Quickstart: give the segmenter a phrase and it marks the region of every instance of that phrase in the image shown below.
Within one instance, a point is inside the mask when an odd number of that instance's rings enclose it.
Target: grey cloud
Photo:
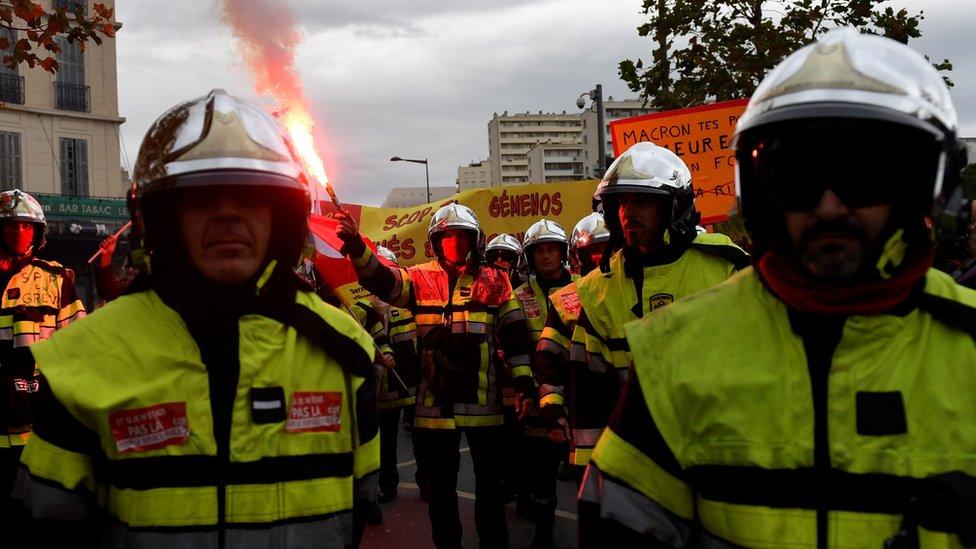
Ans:
[[[396,1],[382,0],[351,0],[337,2],[317,0],[296,0],[291,3],[296,12],[301,14],[304,26],[311,32],[350,26],[400,28],[410,31],[416,30],[416,20],[434,16],[465,14],[476,16],[482,13],[497,12],[516,7],[549,2],[554,0],[450,0],[400,0]]]
[[[323,150],[342,199],[378,205],[392,186],[424,185],[423,166],[388,162],[391,156],[430,158],[431,185],[453,185],[457,166],[487,157],[487,125],[493,112],[575,111],[575,97],[600,82],[608,95],[621,98],[633,96],[617,76],[617,63],[623,58],[648,57],[650,40],[637,37],[636,28],[642,21],[639,0],[531,2],[415,1],[410,2],[291,0],[307,38],[299,53],[299,65],[308,98],[325,137]],[[214,7],[190,0],[167,2],[119,2],[119,18],[126,24],[119,36],[120,113],[129,119],[122,129],[130,159],[134,161],[139,141],[154,118],[174,103],[219,86],[245,96],[252,96],[250,76],[241,68],[230,33],[219,25]],[[972,0],[908,1],[897,3],[926,9],[922,38],[913,47],[937,60],[949,56],[957,68],[950,74],[957,84],[952,91],[965,135],[976,135],[976,53],[970,45],[976,17],[968,7]]]

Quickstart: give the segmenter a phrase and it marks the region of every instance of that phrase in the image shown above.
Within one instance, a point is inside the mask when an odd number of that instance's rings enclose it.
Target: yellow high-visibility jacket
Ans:
[[[531,379],[530,358],[531,347],[521,310],[514,296],[506,273],[493,267],[481,265],[462,272],[452,286],[447,272],[435,261],[403,268],[382,266],[367,246],[362,256],[353,259],[361,285],[392,306],[410,309],[414,313],[423,375],[418,388],[414,427],[422,429],[446,429],[499,426],[503,424],[501,392],[496,352],[499,341],[504,350],[506,363],[513,378],[524,377]],[[456,368],[448,372],[439,356],[450,355],[457,348],[464,358],[446,356]]]
[[[976,535],[976,291],[957,286],[945,273],[930,269],[920,290],[903,306],[887,315],[817,315],[793,311],[765,288],[755,271],[749,268],[731,279],[626,327],[636,369],[615,415],[593,454],[581,495],[581,510],[601,516],[601,527],[613,531],[614,523],[623,525],[637,537],[627,542],[648,545],[653,540],[677,547],[880,547],[904,529],[906,548],[915,535],[920,548],[960,548],[959,528]]]
[[[528,326],[533,348],[537,346],[541,338],[550,309],[550,305],[548,297],[567,285],[579,279],[578,275],[564,271],[564,279],[553,286],[547,291],[543,289],[536,276],[530,276],[528,281],[515,290],[515,294]],[[526,435],[541,438],[548,438],[549,426],[542,420],[538,411],[534,409],[525,420],[524,431]]]
[[[191,324],[151,290],[117,298],[93,315],[32,348],[42,374],[39,418],[21,460],[26,469],[17,491],[37,517],[68,520],[94,516],[101,521],[102,541],[107,546],[148,547],[215,546],[221,538],[227,547],[271,545],[285,539],[288,546],[342,547],[353,543],[352,509],[373,496],[379,459],[374,387],[370,377],[375,348],[369,336],[351,317],[308,292],[298,292],[294,304],[256,304],[220,322]],[[193,326],[220,340],[201,348],[190,331]]]
[[[32,418],[32,403],[38,386],[33,358],[28,348],[34,343],[48,338],[58,330],[85,316],[85,308],[76,291],[72,274],[57,262],[33,258],[11,275],[0,297],[0,384],[3,388],[0,397],[0,449],[25,445],[29,435]]]
[[[384,369],[379,382],[378,408],[382,410],[410,406],[416,404],[416,392],[420,371],[419,359],[417,352],[417,325],[412,313],[407,309],[386,306],[384,317],[387,328],[391,351],[396,363],[395,371],[400,380],[395,379],[389,370]]]
[[[574,464],[584,466],[610,417],[632,362],[632,355],[624,334],[624,324],[673,302],[725,280],[738,268],[748,264],[748,256],[724,234],[704,234],[696,237],[691,246],[672,262],[642,267],[641,295],[638,299],[635,281],[626,274],[623,249],[610,258],[609,272],[592,271],[574,284],[576,292],[566,291],[551,297],[550,302],[560,299],[559,308],[570,310],[564,316],[577,319],[571,333],[561,315],[549,315],[544,338],[537,348],[534,364],[544,417],[550,418],[565,405],[569,410],[569,421],[572,431],[570,461]]]

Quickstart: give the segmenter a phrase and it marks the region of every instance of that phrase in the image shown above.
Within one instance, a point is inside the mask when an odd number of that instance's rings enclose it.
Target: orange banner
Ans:
[[[731,139],[737,123],[749,100],[742,99],[689,108],[668,111],[612,121],[610,125],[614,153],[617,157],[637,142],[650,142],[667,148],[678,155],[688,166],[692,174],[692,183],[696,193],[695,204],[702,216],[702,225],[728,220],[728,213],[735,207],[734,165],[735,155],[731,145]]]

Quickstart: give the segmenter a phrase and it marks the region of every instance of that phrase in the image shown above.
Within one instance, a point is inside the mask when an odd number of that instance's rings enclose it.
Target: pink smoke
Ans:
[[[222,0],[221,20],[232,29],[253,77],[255,90],[260,94],[271,93],[282,106],[306,105],[299,73],[295,67],[295,49],[303,40],[297,28],[297,20],[286,2],[267,0]]]

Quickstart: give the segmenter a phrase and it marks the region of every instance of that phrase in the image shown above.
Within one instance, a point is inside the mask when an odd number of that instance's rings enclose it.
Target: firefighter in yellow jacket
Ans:
[[[601,204],[611,237],[598,269],[549,297],[556,314],[549,314],[545,333],[537,348],[534,365],[538,382],[543,416],[571,441],[570,463],[577,466],[578,478],[613,410],[633,359],[624,335],[623,324],[727,279],[737,268],[747,266],[749,257],[723,234],[697,234],[696,227],[700,217],[694,206],[690,171],[676,154],[647,142],[635,144],[614,161],[596,190],[595,199]],[[567,326],[566,319],[577,319],[572,333]],[[565,408],[569,408],[569,420],[565,419]]]
[[[72,544],[118,547],[342,547],[356,544],[364,523],[361,515],[375,495],[379,459],[374,386],[366,381],[373,361],[373,342],[349,315],[322,302],[297,276],[294,270],[307,240],[308,182],[285,133],[272,117],[259,108],[218,89],[209,94],[171,108],[151,126],[141,146],[129,201],[134,223],[135,256],[145,271],[126,294],[32,350],[42,373],[38,419],[22,459],[24,468],[16,490],[38,518],[62,521],[60,526],[31,534],[35,538],[72,532]]]
[[[580,220],[574,228],[570,241],[570,263],[573,272],[582,276],[597,268],[610,239],[610,234],[601,212],[592,212]]]
[[[38,259],[35,254],[45,245],[46,221],[42,207],[32,196],[19,190],[0,192],[0,280],[3,291],[0,312],[0,381],[4,389],[0,396],[0,425],[4,430],[0,435],[0,522],[12,527],[3,531],[16,531],[14,524],[21,522],[25,512],[19,502],[9,499],[17,471],[19,459],[30,430],[32,421],[32,406],[38,387],[34,361],[28,346],[48,338],[56,331],[85,316],[85,309],[75,290],[73,273],[56,262]]]
[[[405,268],[385,268],[364,244],[355,221],[343,212],[336,216],[342,224],[337,232],[345,241],[345,249],[356,265],[362,285],[393,306],[413,309],[416,318],[422,369],[412,435],[420,469],[429,488],[428,508],[434,543],[439,548],[460,547],[462,530],[458,512],[456,487],[462,429],[470,448],[476,480],[475,521],[482,547],[506,547],[507,531],[502,496],[502,404],[495,345],[500,340],[515,386],[530,397],[534,390],[529,362],[531,347],[522,314],[505,273],[484,263],[484,236],[474,212],[461,204],[448,204],[432,215],[427,234],[437,260]]]
[[[832,31],[787,58],[760,84],[738,124],[735,139],[741,211],[756,248],[754,266],[725,283],[626,327],[636,368],[611,425],[597,445],[581,494],[580,513],[601,521],[593,533],[601,546],[734,547],[976,547],[976,294],[931,267],[933,247],[926,221],[934,201],[953,193],[965,153],[956,135],[957,121],[946,85],[925,58],[900,43],[847,28]]]
[[[514,291],[526,320],[534,346],[539,340],[549,312],[548,296],[578,278],[567,269],[569,257],[569,240],[563,228],[554,221],[543,219],[530,226],[524,235],[522,261],[529,275],[528,280]],[[532,549],[544,549],[552,546],[556,501],[557,470],[562,446],[550,440],[548,427],[542,420],[537,406],[519,406],[524,411],[520,419],[525,422],[525,446],[528,464],[530,511],[536,527],[531,545]]]

